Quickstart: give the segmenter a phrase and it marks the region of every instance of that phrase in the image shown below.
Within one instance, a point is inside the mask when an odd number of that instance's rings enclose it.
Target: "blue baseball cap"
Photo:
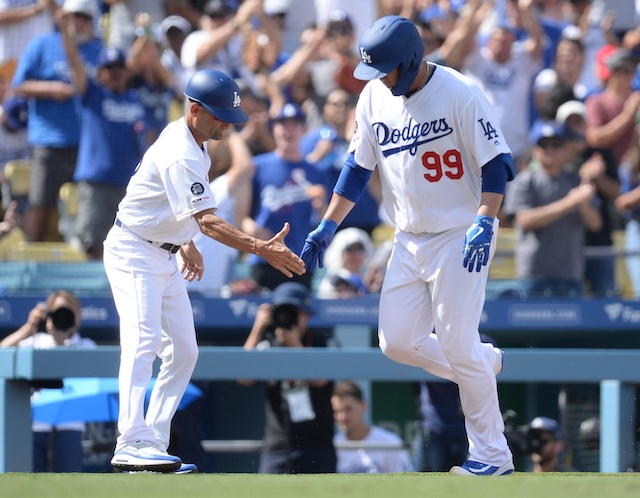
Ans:
[[[123,51],[114,47],[106,47],[101,49],[97,59],[96,66],[100,68],[112,65],[119,64],[124,66],[126,61],[125,55]]]
[[[5,115],[5,126],[11,131],[15,132],[27,127],[28,119],[28,103],[26,98],[22,96],[12,96],[5,101],[2,107]]]
[[[285,119],[295,119],[300,121],[304,123],[306,119],[305,115],[303,111],[300,106],[292,102],[288,102],[283,106],[275,117],[271,118],[272,123],[281,121]]]
[[[565,140],[567,137],[563,127],[554,121],[546,122],[541,121],[534,124],[530,132],[529,141],[531,144],[538,145],[543,139],[552,138],[557,138]]]
[[[281,284],[274,289],[271,298],[271,302],[274,307],[285,305],[293,305],[301,310],[310,314],[314,313],[310,292],[308,288],[301,284],[296,282],[287,282],[282,284]]]
[[[538,431],[551,433],[556,440],[561,440],[563,436],[561,428],[557,421],[548,417],[539,416],[533,419],[529,425],[529,431]]]

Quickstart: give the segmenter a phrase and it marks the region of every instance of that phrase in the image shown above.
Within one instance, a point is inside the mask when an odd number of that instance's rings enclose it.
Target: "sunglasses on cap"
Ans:
[[[538,142],[537,146],[545,150],[550,149],[559,149],[563,147],[565,143],[565,141],[561,139],[555,138],[550,138],[546,139],[543,139]]]

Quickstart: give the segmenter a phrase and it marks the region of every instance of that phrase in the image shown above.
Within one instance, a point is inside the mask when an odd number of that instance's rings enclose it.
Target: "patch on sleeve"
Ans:
[[[201,203],[205,202],[209,202],[211,199],[211,197],[207,195],[206,196],[202,196],[195,198],[191,199],[191,201],[190,201],[193,206],[196,206]]]
[[[204,187],[202,183],[197,182],[193,184],[192,183],[191,190],[192,194],[196,195],[200,195],[205,192],[204,191]]]

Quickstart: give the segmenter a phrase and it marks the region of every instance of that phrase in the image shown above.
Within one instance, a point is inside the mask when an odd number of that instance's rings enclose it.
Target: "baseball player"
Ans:
[[[510,153],[489,104],[477,85],[454,70],[423,60],[424,47],[415,25],[403,17],[387,16],[378,20],[367,29],[360,40],[361,62],[353,73],[358,79],[370,80],[360,96],[356,112],[356,129],[349,148],[349,153],[323,220],[307,237],[301,256],[310,271],[323,264],[323,255],[337,228],[365,189],[373,169],[377,166],[381,177],[384,208],[396,227],[393,249],[381,292],[379,322],[379,340],[382,351],[393,360],[418,367],[458,384],[470,447],[468,461],[449,470],[452,475],[504,475],[514,472],[513,458],[503,433],[504,427],[499,407],[495,376],[502,368],[502,351],[480,341],[478,327],[483,306],[489,262],[493,254],[498,223],[497,216],[507,182],[515,175]]]
[[[120,403],[118,425],[119,434],[112,462],[113,467],[126,471],[189,472],[197,471],[192,464],[182,464],[180,457],[167,454],[171,422],[189,381],[197,360],[198,352],[192,311],[184,280],[201,280],[204,269],[202,256],[191,240],[199,232],[239,250],[258,254],[288,277],[305,273],[303,261],[286,247],[284,239],[289,230],[288,222],[271,240],[259,240],[245,234],[215,215],[217,205],[207,180],[210,163],[204,142],[209,139],[220,140],[231,123],[245,122],[248,118],[240,106],[241,98],[237,84],[226,74],[213,70],[200,70],[191,77],[184,92],[188,102],[186,116],[168,125],[143,157],[128,185],[125,196],[119,205],[115,222],[104,243],[104,262],[120,321],[121,361],[119,375]],[[145,418],[144,399],[156,355],[162,360]],[[179,251],[183,261],[178,268],[175,255]]]

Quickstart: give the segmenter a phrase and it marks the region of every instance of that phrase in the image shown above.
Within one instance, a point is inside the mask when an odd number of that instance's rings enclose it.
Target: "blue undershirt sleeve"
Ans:
[[[491,192],[505,194],[506,183],[514,178],[515,174],[515,170],[512,161],[511,154],[504,153],[497,156],[482,167],[482,192]]]
[[[337,194],[350,200],[354,203],[358,201],[365,190],[372,173],[373,172],[360,166],[355,161],[354,155],[352,152],[347,158],[337,181],[333,191]]]

